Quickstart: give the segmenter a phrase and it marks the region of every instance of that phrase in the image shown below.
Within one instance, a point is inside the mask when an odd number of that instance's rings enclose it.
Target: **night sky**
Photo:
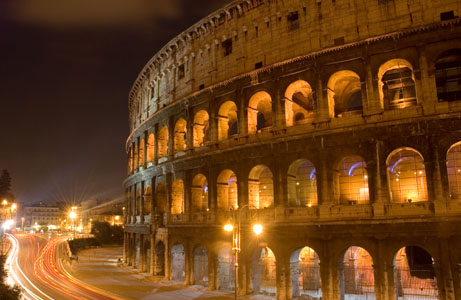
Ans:
[[[126,176],[127,157],[124,151],[128,131],[128,93],[136,77],[148,60],[172,38],[226,3],[230,0],[26,0],[0,0],[0,169],[9,169],[13,182],[13,191],[19,203],[36,203],[40,201],[53,204],[56,200],[77,203],[86,199],[123,197],[122,183]]]

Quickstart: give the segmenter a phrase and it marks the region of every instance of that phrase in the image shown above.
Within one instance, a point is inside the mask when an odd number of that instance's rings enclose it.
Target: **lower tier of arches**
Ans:
[[[461,221],[423,224],[350,225],[282,226],[267,225],[261,237],[251,234],[250,224],[243,225],[241,230],[242,248],[239,255],[238,292],[242,295],[263,295],[277,300],[308,299],[360,300],[371,299],[386,300],[461,299],[461,235],[457,235],[456,230],[461,225]],[[125,233],[124,254],[126,265],[145,273],[189,285],[200,285],[212,290],[235,292],[235,254],[232,249],[232,234],[227,234],[220,228],[159,228],[155,232],[127,226]]]

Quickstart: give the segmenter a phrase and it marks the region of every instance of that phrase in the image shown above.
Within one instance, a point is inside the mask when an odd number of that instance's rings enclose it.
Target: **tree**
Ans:
[[[14,200],[14,197],[12,193],[11,192],[11,177],[9,173],[5,168],[2,172],[2,174],[0,176],[0,199],[4,199],[5,198],[10,200],[10,201]]]
[[[4,265],[6,258],[5,256],[0,256],[0,299],[5,300],[19,300],[21,297],[21,291],[18,286],[11,287],[7,285],[4,283],[6,275],[7,275]]]
[[[92,228],[91,232],[95,237],[101,244],[119,244],[123,243],[123,228],[120,226],[111,226],[108,222],[104,222],[94,221],[92,224]]]

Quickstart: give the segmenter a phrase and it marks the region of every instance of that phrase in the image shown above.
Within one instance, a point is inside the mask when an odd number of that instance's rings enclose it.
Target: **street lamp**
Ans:
[[[232,249],[235,258],[234,273],[235,287],[234,285],[235,292],[234,290],[235,300],[239,299],[238,298],[238,256],[241,251],[240,244],[240,233],[241,229],[240,222],[240,213],[239,215],[240,210],[248,206],[248,204],[236,209],[234,212],[233,224],[229,223],[225,224],[224,229],[225,231],[233,233],[232,244]],[[263,226],[257,223],[253,225],[253,231],[256,235],[260,235],[263,230]],[[237,218],[237,223],[236,220],[236,216]]]
[[[71,217],[73,228],[73,237],[75,240],[75,219],[77,215],[74,211],[71,211],[69,214],[70,219]]]

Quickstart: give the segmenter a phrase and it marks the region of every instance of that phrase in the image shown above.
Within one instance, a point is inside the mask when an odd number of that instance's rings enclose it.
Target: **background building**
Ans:
[[[60,220],[61,216],[59,208],[55,206],[51,206],[41,203],[35,206],[27,206],[23,208],[22,212],[24,220],[24,224],[23,225],[26,230],[32,229],[35,225],[44,226],[49,226],[54,229],[60,228]],[[20,220],[17,221],[20,222]]]
[[[123,225],[124,221],[125,199],[121,198],[120,199],[110,200],[90,200],[82,202],[82,219],[84,229],[90,232],[91,230],[91,222],[96,221],[103,222],[107,222],[113,225]]]
[[[238,0],[201,20],[164,46],[141,71],[129,95],[130,131],[126,146],[129,162],[126,186],[125,255],[127,264],[141,271],[190,284],[200,284],[212,289],[233,289],[235,280],[233,270],[232,237],[222,229],[225,223],[239,219],[242,227],[238,293],[271,295],[279,299],[292,299],[300,296],[318,299],[389,299],[422,297],[426,299],[461,299],[460,267],[461,257],[461,31],[460,21],[461,4],[459,0],[435,1],[424,0],[404,1],[382,0],[354,1],[286,1]],[[259,237],[254,236],[250,226],[260,222],[265,229]]]

